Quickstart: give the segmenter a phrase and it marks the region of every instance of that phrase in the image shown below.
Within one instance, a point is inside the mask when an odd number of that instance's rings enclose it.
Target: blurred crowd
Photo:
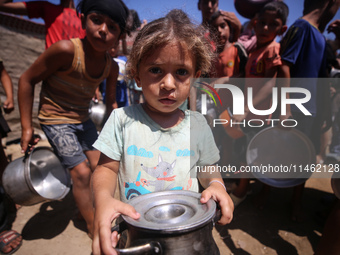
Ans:
[[[216,84],[228,84],[233,78],[246,78],[237,86],[247,96],[251,87],[252,106],[244,104],[244,114],[231,114],[234,102],[230,91],[216,90],[224,104],[216,109],[213,102],[208,103],[206,119],[212,129],[212,119],[229,119],[238,123],[255,119],[264,125],[260,128],[236,126],[233,130],[227,125],[213,133],[220,155],[219,165],[233,164],[239,167],[247,165],[246,152],[249,143],[260,131],[269,126],[268,120],[275,118],[281,120],[296,119],[296,128],[310,139],[316,153],[315,163],[339,163],[340,159],[340,47],[340,20],[333,20],[340,6],[340,0],[304,0],[304,9],[301,17],[288,27],[286,23],[291,6],[287,6],[283,0],[251,1],[235,1],[236,13],[219,9],[219,0],[198,0],[197,6],[202,15],[201,27],[214,53],[210,71],[201,74],[199,78],[203,81],[209,80],[208,85],[212,87]],[[21,143],[22,152],[30,151],[38,141],[32,126],[32,99],[36,82],[43,82],[38,116],[42,129],[65,168],[69,169],[73,183],[72,192],[79,210],[87,225],[89,238],[93,238],[95,234],[90,182],[99,160],[103,164],[100,153],[92,147],[111,112],[118,108],[147,103],[140,83],[129,74],[131,53],[135,40],[143,36],[143,28],[153,21],[140,20],[137,10],[128,9],[122,0],[98,0],[97,5],[91,0],[81,1],[77,7],[72,0],[61,0],[59,6],[45,1],[16,2],[0,0],[0,11],[8,13],[43,19],[46,28],[45,51],[28,70],[23,70],[20,78],[18,96],[13,94],[13,84],[0,55],[0,78],[7,99],[1,103],[0,116],[0,139],[6,137],[10,130],[5,118],[14,108],[14,101],[19,100],[22,130]],[[274,87],[281,89],[287,87],[300,87],[310,92],[311,98],[304,106],[310,115],[303,114],[298,107],[288,105],[283,114],[282,110],[266,115],[255,115],[251,109],[266,110],[271,107]],[[327,220],[322,238],[314,254],[340,254],[340,246],[335,236],[340,237],[340,216],[339,199],[334,197],[334,207]],[[19,248],[23,238],[7,224],[1,222],[0,245],[1,254],[11,254]],[[235,208],[246,199],[251,190],[249,177],[233,178],[233,185],[227,189]],[[301,220],[303,199],[304,181],[293,189],[291,219],[297,222]],[[197,88],[191,88],[190,95],[181,106],[181,110],[201,111],[200,92]],[[106,105],[105,115],[96,127],[89,117],[89,107],[95,104]],[[68,133],[70,129],[75,129],[84,135],[72,134],[74,138],[57,144],[54,137]],[[10,163],[0,142],[0,175]],[[263,207],[271,187],[264,184],[256,202]],[[106,24],[100,33],[103,39],[98,41],[91,29],[101,22]],[[62,147],[74,139],[73,148],[79,148],[79,153],[67,154]],[[15,206],[2,189],[0,202],[6,200],[6,205]],[[326,40],[323,32],[333,33],[335,40]],[[102,15],[91,19],[91,8]],[[238,14],[250,20],[241,25]],[[290,93],[291,99],[300,99],[299,93]],[[105,4],[114,4],[110,10],[104,9]],[[66,125],[62,132],[58,129],[57,125]],[[6,208],[0,207],[4,211],[2,222],[6,218]],[[296,77],[300,83],[289,82]],[[325,83],[322,78],[334,78]],[[78,63],[72,59],[78,55]],[[87,22],[93,22],[92,28]],[[256,78],[262,78],[258,83]],[[5,240],[6,235],[11,236]]]

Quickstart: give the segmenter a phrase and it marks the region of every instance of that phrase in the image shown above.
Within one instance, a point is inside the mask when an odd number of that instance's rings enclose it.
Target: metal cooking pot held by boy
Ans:
[[[68,193],[70,189],[71,183],[69,172],[61,164],[59,160],[50,147],[36,147],[28,154],[9,163],[4,172],[2,178],[3,189],[16,204],[28,206],[49,200],[58,200],[64,198]]]

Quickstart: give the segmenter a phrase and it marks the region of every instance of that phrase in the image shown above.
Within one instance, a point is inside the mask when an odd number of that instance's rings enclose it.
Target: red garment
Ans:
[[[239,71],[240,59],[238,55],[238,50],[233,44],[232,46],[226,49],[220,53],[214,67],[214,70],[212,70],[211,77],[217,78],[226,77],[231,77],[239,75]],[[227,108],[232,106],[233,102],[233,98],[231,93],[230,90],[226,89],[220,89],[219,94],[223,103],[223,105],[221,109],[222,111],[227,109]]]
[[[53,43],[64,39],[68,40],[72,38],[84,38],[86,34],[86,31],[82,29],[81,21],[79,17],[74,9],[66,8],[59,5],[55,5],[50,3],[46,1],[33,1],[31,2],[23,2],[26,6],[29,19],[30,18],[41,18],[45,21],[46,34],[45,43],[46,49],[50,47]]]

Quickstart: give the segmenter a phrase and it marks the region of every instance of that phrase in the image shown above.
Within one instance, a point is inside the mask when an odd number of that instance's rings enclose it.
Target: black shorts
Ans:
[[[7,137],[7,134],[11,131],[2,113],[2,109],[0,107],[0,136],[1,136],[0,138]]]

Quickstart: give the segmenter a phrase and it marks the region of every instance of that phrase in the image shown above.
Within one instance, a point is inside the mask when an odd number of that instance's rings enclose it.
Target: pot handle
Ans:
[[[218,203],[216,203],[216,210],[215,214],[213,218],[213,222],[214,224],[219,221],[222,215],[221,209]]]
[[[152,241],[146,244],[134,247],[124,248],[125,249],[114,248],[118,254],[136,255],[141,254],[152,255],[156,254],[159,255],[163,254],[161,246],[159,242]],[[125,221],[120,216],[117,220],[116,225],[111,228],[111,232],[117,231],[120,234],[127,229],[127,225]]]
[[[116,225],[111,228],[111,232],[117,231],[118,233],[119,234],[120,234],[127,229],[127,226],[125,222],[122,218],[121,216],[119,217],[118,217],[116,221]]]
[[[121,249],[115,248],[116,252],[119,254],[136,255],[140,254],[153,255],[159,255],[163,254],[161,246],[159,242],[152,241],[146,244],[134,247],[127,248]]]

